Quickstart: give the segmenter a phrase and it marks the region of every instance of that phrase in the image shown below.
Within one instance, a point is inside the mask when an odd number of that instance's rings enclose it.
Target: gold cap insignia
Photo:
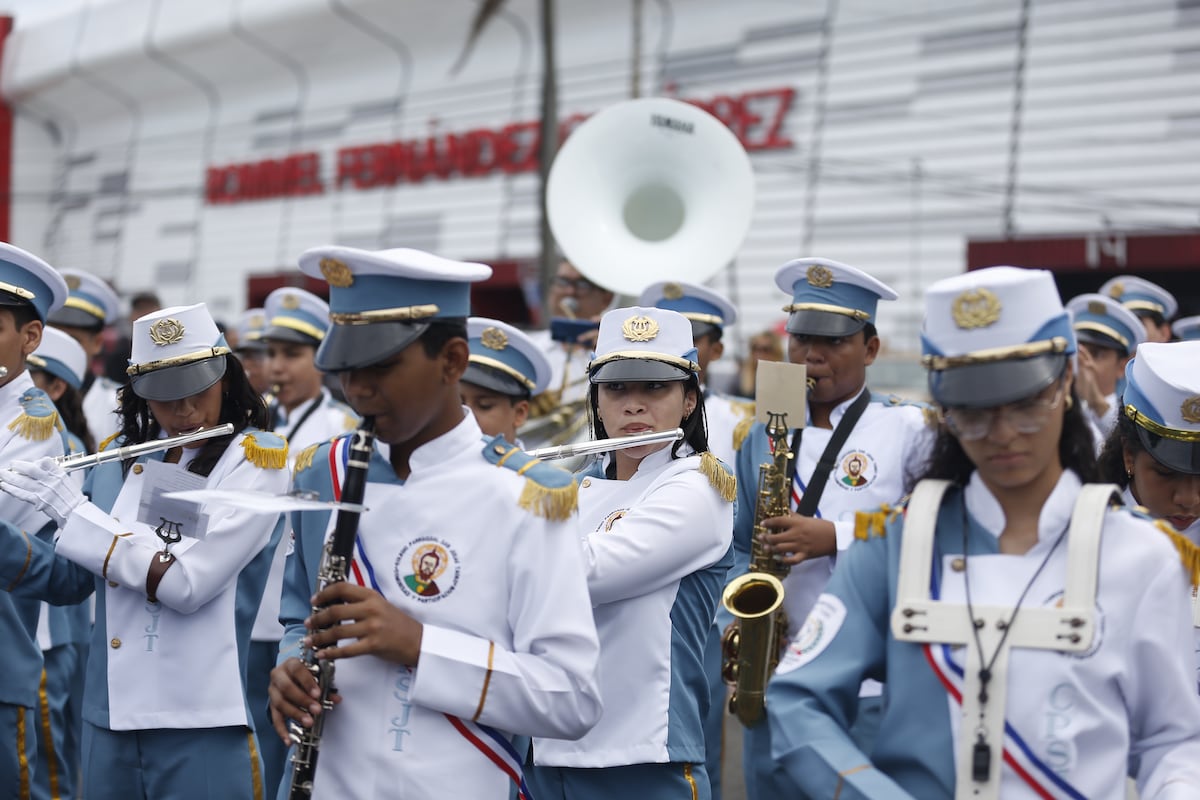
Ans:
[[[810,266],[807,271],[806,276],[807,282],[812,286],[816,288],[830,288],[834,283],[832,270],[820,264]]]
[[[149,335],[153,343],[158,346],[166,346],[181,341],[185,332],[185,328],[179,320],[170,318],[164,318],[155,322],[149,329]]]
[[[248,326],[252,329],[259,329],[265,327],[265,316],[261,314],[254,314],[248,320]]]
[[[81,279],[75,275],[70,275],[65,277],[66,284],[69,290],[75,290],[79,288],[81,284]]]
[[[625,338],[632,342],[644,342],[653,340],[659,334],[659,324],[654,320],[645,316],[635,316],[629,318],[623,323],[622,332]]]
[[[681,299],[684,295],[683,287],[674,282],[668,282],[662,286],[662,298],[669,300],[676,300]]]
[[[323,258],[319,264],[320,271],[330,285],[337,288],[346,288],[351,286],[354,281],[353,273],[345,263],[337,259],[329,258]]]
[[[292,294],[285,294],[281,300],[281,307],[288,310],[294,310],[300,307],[299,296]]]
[[[506,334],[498,328],[493,326],[485,328],[481,333],[480,340],[481,344],[486,348],[499,351],[505,349],[508,345],[508,338]]]
[[[1108,309],[1106,305],[1099,301],[1090,301],[1087,305],[1087,311],[1092,314],[1099,315],[1108,315]]]
[[[958,327],[964,329],[971,329],[987,327],[996,322],[1000,317],[1002,307],[999,298],[992,292],[986,288],[964,291],[953,302],[951,308],[952,317]]]
[[[1125,292],[1124,286],[1122,282],[1119,281],[1115,282],[1109,286],[1108,295],[1118,300]]]
[[[1191,423],[1200,423],[1200,396],[1193,396],[1186,399],[1181,406],[1181,415],[1184,420]]]

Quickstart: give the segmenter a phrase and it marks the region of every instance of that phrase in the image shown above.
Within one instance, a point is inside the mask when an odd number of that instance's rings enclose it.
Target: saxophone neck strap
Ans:
[[[860,418],[871,401],[871,392],[864,387],[860,394],[847,409],[835,428],[831,437],[819,459],[817,465],[797,506],[796,513],[802,516],[811,517],[816,511],[839,452]],[[804,428],[797,428],[793,434],[791,445],[793,456],[789,463],[788,474],[789,487],[794,480]]]

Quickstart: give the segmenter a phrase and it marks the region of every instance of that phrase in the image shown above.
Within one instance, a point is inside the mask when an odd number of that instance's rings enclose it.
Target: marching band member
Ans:
[[[271,386],[271,381],[268,368],[266,343],[261,338],[266,326],[266,318],[264,308],[251,308],[241,314],[235,327],[237,335],[237,343],[233,348],[233,352],[241,362],[248,380],[255,391],[266,398]]]
[[[47,316],[62,307],[69,291],[61,275],[37,257],[6,243],[0,243],[0,414],[0,456],[0,463],[64,455],[65,441],[56,432],[59,417],[50,398],[35,385],[26,368],[26,359],[40,344]],[[36,713],[43,666],[42,654],[35,636],[40,604],[4,593],[0,597],[0,633],[5,643],[5,679],[0,684],[0,728],[13,733],[0,751],[0,790],[9,797],[29,796],[36,771],[45,767],[38,763],[37,731],[39,722]],[[0,494],[0,519],[22,531],[50,533],[51,520],[37,510],[9,496]]]
[[[1200,339],[1200,316],[1192,316],[1178,319],[1172,325],[1172,332],[1177,339],[1185,341]]]
[[[705,286],[678,281],[656,283],[646,288],[638,299],[638,305],[656,307],[676,311],[689,320],[699,368],[700,389],[705,409],[709,449],[725,464],[733,465],[740,436],[744,436],[753,418],[753,403],[725,396],[712,390],[707,383],[708,364],[724,354],[723,334],[725,326],[734,324],[737,320],[736,308],[723,295]],[[710,702],[705,720],[706,766],[713,800],[720,800],[723,732],[726,705],[727,689],[721,676],[721,636],[723,628],[733,619],[719,607],[706,648],[706,667],[710,688]]]
[[[550,364],[544,353],[527,334],[501,321],[471,316],[467,323],[470,353],[468,366],[460,383],[462,404],[471,410],[484,434],[488,436],[504,436],[507,441],[522,448],[517,432],[528,417],[531,397],[545,391],[550,381]]]
[[[1126,367],[1126,381],[1115,428],[1110,434],[1098,462],[1102,478],[1121,487],[1126,504],[1141,507],[1164,520],[1194,544],[1200,545],[1200,375],[1196,368],[1200,361],[1200,341],[1151,343],[1139,347],[1137,357]],[[1198,641],[1200,646],[1200,613],[1194,612]]]
[[[1096,474],[1089,430],[1073,392],[1070,359],[1075,337],[1049,272],[998,266],[939,281],[927,289],[923,343],[931,393],[945,418],[923,479],[904,508],[860,514],[856,543],[840,557],[833,578],[784,658],[769,689],[767,704],[775,756],[811,797],[890,798],[1124,798],[1128,757],[1135,757],[1138,789],[1145,800],[1200,797],[1200,707],[1190,649],[1187,569],[1181,567],[1177,545],[1197,554],[1136,514],[1113,506],[1110,487],[1082,485]],[[867,676],[885,679],[889,701],[870,757],[848,737],[859,681]]]
[[[330,246],[309,250],[299,258],[302,272],[329,281],[332,326],[317,353],[318,367],[338,374],[347,399],[358,413],[375,420],[375,439],[351,580],[333,584],[313,598],[330,512],[294,513],[294,547],[289,556],[281,614],[286,630],[270,691],[274,730],[287,741],[287,718],[309,728],[320,710],[318,683],[297,657],[304,639],[321,659],[335,659],[339,701],[324,720],[314,784],[316,797],[406,797],[505,798],[511,785],[524,789],[521,760],[511,747],[512,735],[581,736],[601,714],[596,681],[597,643],[576,534],[576,485],[569,473],[533,460],[499,437],[485,440],[472,414],[460,404],[460,381],[470,361],[466,332],[470,284],[490,276],[490,268],[408,249],[372,251]],[[349,437],[305,451],[298,459],[295,486],[330,500],[339,496]]]
[[[1111,297],[1099,294],[1084,294],[1071,299],[1066,305],[1079,347],[1077,354],[1076,393],[1084,403],[1097,440],[1097,453],[1116,422],[1119,391],[1127,364],[1140,344],[1146,341],[1146,329],[1136,315]]]
[[[120,299],[106,282],[92,274],[81,270],[63,269],[60,273],[68,286],[69,294],[63,306],[49,316],[48,324],[67,333],[83,347],[89,368],[85,371],[84,383],[80,390],[83,396],[83,411],[87,418],[88,428],[93,436],[104,437],[116,430],[120,422],[117,413],[119,384],[103,375],[95,375],[90,368],[91,363],[103,349],[102,335],[104,328],[120,318]]]
[[[40,734],[39,761],[42,766],[36,771],[33,797],[60,800],[75,798],[78,785],[82,720],[81,705],[88,642],[91,636],[92,603],[86,600],[72,605],[41,604],[37,634],[44,661],[43,686],[39,694]],[[95,447],[83,412],[81,389],[89,372],[87,353],[75,338],[56,328],[46,327],[39,347],[26,360],[35,385],[51,398],[65,427],[68,455],[94,453]],[[80,470],[71,474],[78,488],[82,488],[85,472]]]
[[[595,357],[589,365],[589,402],[595,438],[684,429],[684,441],[620,449],[581,474],[580,513],[588,571],[587,582],[600,640],[600,691],[606,711],[597,726],[576,742],[535,737],[533,787],[539,800],[609,798],[625,794],[642,798],[709,797],[703,724],[709,693],[704,668],[704,649],[731,556],[733,477],[708,449],[691,326],[681,315],[664,309],[635,307],[610,310],[601,318]]]
[[[1,525],[0,578],[12,593],[57,602],[77,602],[96,591],[96,616],[83,701],[83,791],[88,798],[261,798],[261,763],[245,697],[244,677],[251,624],[260,601],[271,556],[282,526],[277,516],[173,502],[161,495],[177,488],[239,488],[278,493],[287,490],[286,443],[276,435],[255,430],[265,424],[265,410],[203,304],[163,309],[134,321],[129,390],[122,393],[120,443],[127,445],[233,422],[237,433],[137,458],[136,463],[108,462],[93,468],[85,483],[91,502],[75,486],[70,475],[51,459],[14,461],[0,476],[0,489],[50,515],[61,527],[54,545],[26,535],[15,526]]]
[[[926,456],[932,437],[922,408],[894,397],[873,395],[866,385],[866,368],[873,363],[882,345],[875,326],[877,303],[898,297],[891,288],[855,267],[816,257],[790,261],[776,271],[776,285],[792,296],[787,324],[789,362],[806,365],[810,385],[806,426],[792,433],[793,465],[791,515],[761,521],[771,531],[762,544],[791,569],[784,581],[784,607],[789,621],[788,641],[797,633],[822,591],[836,563],[853,540],[855,512],[902,498],[906,478]],[[737,456],[739,494],[734,537],[743,571],[751,553],[759,466],[773,458],[764,425],[756,424]],[[771,760],[770,729],[763,721],[744,730],[744,769],[749,800],[793,796],[797,790],[781,767]],[[867,748],[878,725],[882,703],[877,682],[863,684],[854,735]]]
[[[315,356],[329,326],[328,305],[318,297],[302,289],[286,287],[272,291],[265,299],[263,313],[266,326],[257,334],[257,343],[265,347],[265,372],[274,392],[269,409],[272,416],[269,427],[288,441],[290,453],[296,454],[313,445],[327,442],[357,426],[358,418],[351,409],[333,398],[323,383],[323,375],[316,365]],[[286,764],[286,749],[277,737],[268,734],[271,728],[268,692],[271,672],[276,664],[284,627],[278,622],[286,558],[286,544],[292,536],[286,529],[273,559],[262,601],[252,630],[247,679],[249,704],[255,720],[255,729],[264,733],[259,739],[264,765],[263,781],[268,795],[273,795],[281,781]]]
[[[1170,321],[1178,311],[1177,299],[1169,292],[1160,286],[1140,277],[1128,275],[1121,275],[1108,280],[1099,288],[1098,293],[1112,297],[1136,315],[1144,325],[1146,333],[1146,342],[1166,342],[1171,340],[1171,328]]]

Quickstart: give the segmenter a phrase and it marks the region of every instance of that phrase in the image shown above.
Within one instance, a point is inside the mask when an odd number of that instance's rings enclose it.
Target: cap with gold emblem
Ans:
[[[1200,316],[1191,316],[1178,319],[1172,325],[1172,331],[1177,338],[1185,341],[1200,340]]]
[[[118,296],[105,281],[90,273],[80,270],[64,269],[59,272],[65,280],[69,293],[62,307],[49,315],[48,321],[51,325],[81,328],[98,332],[106,325],[116,320],[120,315],[120,301]]]
[[[266,349],[266,344],[261,337],[266,327],[266,311],[262,308],[252,308],[243,312],[239,317],[236,325],[237,337],[236,351],[262,351]]]
[[[472,316],[467,322],[470,360],[462,381],[510,396],[527,398],[545,391],[550,381],[551,366],[545,354],[528,335],[516,328],[501,321]]]
[[[736,308],[725,296],[706,286],[680,281],[656,282],[646,288],[638,298],[637,304],[641,306],[653,306],[678,312],[691,322],[694,338],[714,334],[720,334],[726,326],[734,324],[737,319]]]
[[[32,306],[42,323],[46,321],[48,316],[62,307],[68,296],[68,287],[61,275],[53,268],[36,256],[8,243],[0,242],[0,306]]]
[[[1200,341],[1148,343],[1139,346],[1136,356],[1126,365],[1126,384],[1122,398],[1122,412],[1134,422],[1140,442],[1156,461],[1175,471],[1195,475],[1200,474],[1200,372],[1195,368],[1200,362]]]
[[[132,350],[128,372],[134,393],[148,400],[171,401],[194,395],[210,387],[225,375],[226,357],[231,352],[205,305],[201,304],[171,307],[153,312],[134,321],[132,335]]]
[[[1137,315],[1157,315],[1163,321],[1168,321],[1178,312],[1178,304],[1174,296],[1161,286],[1138,276],[1122,275],[1110,279],[1101,286],[1097,293],[1112,297]]]
[[[302,289],[285,287],[273,291],[267,296],[264,305],[267,326],[260,339],[298,343],[317,347],[323,340],[329,326],[329,306],[319,297]]]
[[[1130,356],[1146,338],[1146,329],[1134,313],[1109,296],[1094,293],[1077,296],[1068,301],[1066,307],[1071,316],[1077,340],[1117,351],[1123,357]]]
[[[1064,308],[1050,271],[1001,266],[973,271],[935,282],[926,290],[922,342],[923,362],[927,368],[930,392],[935,401],[945,407],[993,407],[1031,396],[1051,385],[1062,374],[1069,355],[1075,352],[1076,342],[1069,315]]]
[[[786,263],[776,271],[775,280],[780,289],[792,295],[794,301],[782,309],[790,313],[786,326],[788,333],[829,337],[847,336],[863,329],[868,322],[874,324],[877,305],[880,300],[895,300],[898,295],[891,288],[857,268],[824,258],[801,258]]]
[[[60,378],[70,386],[76,389],[81,387],[87,371],[87,356],[83,348],[72,336],[58,329],[48,327],[43,330],[42,339],[36,350],[27,357],[27,366],[32,370],[39,370]]]
[[[452,260],[414,249],[371,251],[339,246],[325,246],[308,250],[300,256],[299,267],[305,274],[326,280],[330,286],[330,316],[332,324],[316,355],[317,366],[324,371],[340,371],[370,366],[402,350],[414,341],[437,319],[468,319],[470,306],[470,284],[491,277],[492,269],[484,264]]]
[[[590,382],[597,383],[657,381],[681,381],[698,373],[697,352],[694,346],[690,322],[679,313],[666,309],[634,306],[610,310],[601,317],[594,357],[588,367]]]

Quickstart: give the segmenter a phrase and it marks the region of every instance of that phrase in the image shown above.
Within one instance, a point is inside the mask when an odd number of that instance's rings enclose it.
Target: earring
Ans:
[[[1068,411],[1072,409],[1074,404],[1074,400],[1072,394],[1066,394],[1065,406]]]
[[[1133,476],[1133,472],[1131,469],[1127,469],[1126,472],[1127,479],[1128,479],[1132,480]]]

